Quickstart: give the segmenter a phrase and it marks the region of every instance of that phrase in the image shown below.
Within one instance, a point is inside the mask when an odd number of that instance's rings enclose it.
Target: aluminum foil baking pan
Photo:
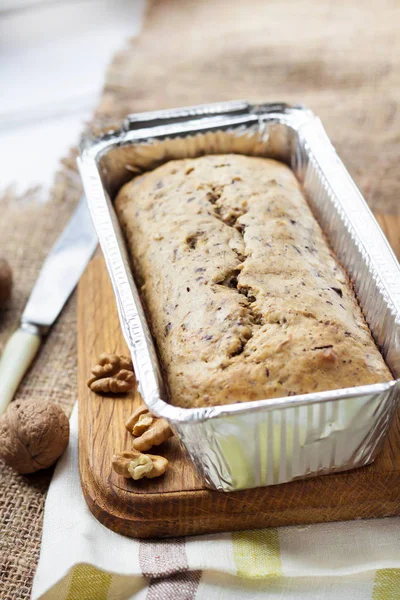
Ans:
[[[123,237],[113,207],[113,200],[120,187],[136,174],[153,168],[171,159],[230,152],[276,158],[289,164],[302,184],[313,211],[334,250],[352,280],[366,319],[386,361],[397,379],[400,375],[400,268],[385,238],[357,188],[333,148],[318,118],[305,108],[280,104],[251,105],[245,102],[230,102],[128,116],[120,129],[95,137],[86,136],[81,143],[81,155],[78,162],[88,201],[115,293],[122,329],[131,353],[142,396],[151,411],[168,420],[209,487],[227,491],[281,483],[301,478],[351,469],[371,463],[379,452],[396,408],[400,385],[399,381],[318,393],[205,408],[183,409],[168,404],[155,349],[132,275]]]

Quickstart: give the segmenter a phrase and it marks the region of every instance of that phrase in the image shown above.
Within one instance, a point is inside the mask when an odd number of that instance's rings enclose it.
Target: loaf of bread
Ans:
[[[330,249],[292,171],[286,166],[274,160],[236,155],[210,155],[201,158],[171,161],[133,180],[121,189],[115,204],[132,259],[134,275],[144,303],[169,390],[169,402],[180,407],[200,407],[288,396],[387,381],[392,377],[368,329],[348,278]]]

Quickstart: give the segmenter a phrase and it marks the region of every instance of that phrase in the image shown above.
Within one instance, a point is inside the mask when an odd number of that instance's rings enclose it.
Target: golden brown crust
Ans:
[[[124,185],[116,200],[116,207],[132,257],[136,280],[140,286],[169,386],[171,403],[184,407],[214,405],[322,391],[390,380],[391,375],[372,339],[347,277],[330,250],[291,170],[275,160],[231,155],[172,161]]]

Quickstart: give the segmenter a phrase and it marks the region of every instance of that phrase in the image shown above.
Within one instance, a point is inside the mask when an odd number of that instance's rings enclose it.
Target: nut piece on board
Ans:
[[[165,458],[160,456],[148,454],[143,454],[134,450],[132,451],[124,451],[113,456],[112,462],[112,466],[115,472],[127,478],[133,478],[135,481],[143,478],[154,478],[160,476],[165,473],[168,465],[168,460]]]
[[[131,433],[133,433],[133,428],[135,427],[139,420],[141,416],[146,415],[150,415],[150,414],[147,407],[146,406],[142,404],[135,410],[126,422],[125,424],[125,428]]]
[[[138,437],[135,438],[133,442],[133,448],[142,452],[146,451],[155,446],[159,445],[174,435],[167,421],[162,418],[156,418],[147,430]]]
[[[165,419],[156,417],[150,414],[146,406],[140,405],[129,418],[125,425],[126,429],[132,433],[136,438],[133,443],[134,448],[142,452],[149,450],[155,445],[159,445],[174,435],[168,423]]]
[[[132,361],[127,357],[104,353],[99,358],[98,364],[91,369],[92,376],[87,383],[91,390],[97,393],[125,393],[131,390],[135,385],[136,380],[134,375]]]
[[[0,456],[7,464],[18,472],[24,474],[31,473],[51,466],[63,453],[68,445],[69,437],[69,420],[60,407],[50,401],[27,400],[25,401],[15,401],[10,404],[6,412],[0,419]]]
[[[133,435],[137,437],[142,435],[145,431],[147,431],[152,424],[154,420],[152,416],[151,416],[149,412],[148,414],[142,414],[134,426],[132,430]]]
[[[10,267],[6,260],[0,258],[0,304],[1,304],[7,301],[11,295],[12,285],[12,272]]]
[[[144,454],[139,454],[141,455],[135,458],[130,462],[128,466],[128,470],[131,476],[134,480],[138,480],[144,477],[148,474],[153,470],[153,463],[150,457]]]

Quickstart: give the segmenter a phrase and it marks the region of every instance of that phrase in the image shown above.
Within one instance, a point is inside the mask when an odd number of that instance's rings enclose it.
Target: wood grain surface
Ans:
[[[164,477],[136,482],[117,475],[111,469],[111,457],[116,452],[131,448],[132,436],[124,429],[124,423],[141,399],[136,392],[126,396],[99,396],[90,391],[86,384],[91,369],[100,353],[105,352],[129,354],[121,331],[113,292],[102,257],[96,257],[89,265],[79,284],[78,303],[79,443],[79,461],[82,486],[86,500],[93,514],[107,527],[121,534],[139,538],[176,536],[272,526],[310,523],[396,515],[400,515],[400,414],[396,418],[380,455],[372,465],[345,473],[325,476],[285,484],[230,493],[212,491],[205,488],[177,440],[172,439],[163,444],[157,452],[169,458],[170,467]],[[400,256],[400,216],[376,214],[398,257]]]

